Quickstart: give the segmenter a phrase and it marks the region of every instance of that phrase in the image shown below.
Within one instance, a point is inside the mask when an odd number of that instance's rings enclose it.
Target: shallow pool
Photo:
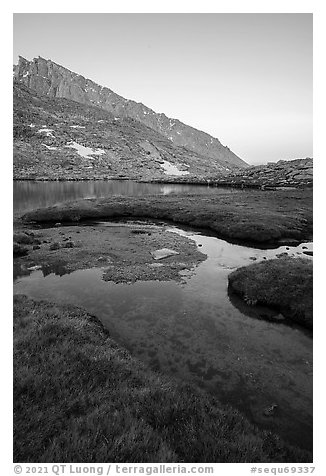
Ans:
[[[199,250],[207,255],[207,259],[191,270],[182,271],[182,282],[141,281],[131,284],[118,284],[103,281],[104,267],[66,273],[64,268],[54,269],[52,273],[39,270],[20,271],[17,267],[14,291],[35,298],[75,304],[98,316],[114,338],[154,369],[191,381],[217,396],[220,400],[241,410],[248,418],[262,427],[274,430],[287,440],[305,448],[312,449],[312,336],[310,332],[286,321],[272,322],[265,319],[276,317],[277,313],[261,307],[250,307],[228,293],[228,274],[238,267],[286,253],[290,256],[312,258],[302,253],[312,250],[312,243],[305,243],[295,247],[282,247],[272,250],[262,250],[230,244],[224,240],[173,227],[165,229],[167,233],[178,233],[196,241]],[[96,226],[114,226],[109,223],[101,223]]]

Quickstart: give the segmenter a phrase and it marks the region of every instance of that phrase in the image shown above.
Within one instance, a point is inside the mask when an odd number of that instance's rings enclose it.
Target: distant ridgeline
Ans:
[[[51,61],[39,57],[29,61],[19,56],[18,65],[14,66],[15,145],[16,149],[15,173],[50,176],[68,172],[72,177],[79,176],[73,156],[78,159],[82,168],[90,177],[125,175],[132,178],[151,178],[155,177],[191,175],[195,176],[212,175],[223,175],[232,171],[248,167],[247,163],[242,160],[227,147],[222,145],[218,139],[184,124],[176,119],[170,119],[163,114],[158,114],[140,103],[125,99],[107,88],[99,85]],[[44,154],[52,157],[52,166],[40,164]],[[29,165],[25,167],[23,155],[30,155]],[[94,152],[94,145],[102,150],[101,154]],[[79,146],[89,149],[83,155]],[[32,154],[34,162],[34,170],[30,169]],[[64,166],[64,156],[69,163]],[[94,123],[95,115],[98,123]]]

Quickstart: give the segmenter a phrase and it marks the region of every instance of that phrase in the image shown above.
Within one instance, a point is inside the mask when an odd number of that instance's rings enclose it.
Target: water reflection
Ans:
[[[134,196],[157,195],[167,195],[173,193],[195,193],[197,194],[210,192],[215,193],[220,193],[225,189],[204,186],[175,184],[161,184],[139,183],[129,180],[111,180],[107,181],[85,181],[81,182],[63,181],[49,181],[45,182],[39,181],[14,181],[13,186],[14,202],[14,212],[24,212],[28,210],[50,206],[72,200],[84,198],[99,198],[108,197],[114,195]]]
[[[32,265],[27,267],[26,265],[18,260],[15,260],[13,266],[13,274],[14,282],[20,278],[25,276],[29,276],[36,271],[40,271],[44,278],[50,275],[62,276],[66,274],[70,274],[72,271],[67,268],[65,262],[60,261],[49,264],[37,265]]]

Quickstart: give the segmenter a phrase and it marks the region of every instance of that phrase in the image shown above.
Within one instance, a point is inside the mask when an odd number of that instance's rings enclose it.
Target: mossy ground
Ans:
[[[302,258],[280,258],[263,262],[240,268],[229,275],[229,283],[231,290],[242,296],[247,302],[264,304],[280,310],[285,316],[302,325],[309,328],[313,328],[313,266],[312,261]]]
[[[126,197],[114,196],[103,199],[87,199],[33,211],[22,216],[25,222],[33,221],[37,223],[76,222],[94,219],[147,218],[171,221],[176,223],[209,230],[220,237],[232,242],[249,243],[258,246],[277,246],[281,243],[296,241],[312,240],[312,190],[279,191],[231,190],[224,193],[218,194],[156,196],[136,197]]]
[[[15,245],[14,252],[19,259],[15,262],[16,275],[28,274],[28,269],[37,266],[42,269],[44,274],[57,270],[68,273],[80,269],[100,267],[105,269],[104,281],[112,280],[117,283],[153,280],[167,281],[172,279],[181,280],[180,271],[193,268],[206,258],[206,255],[198,251],[194,242],[187,238],[166,231],[167,227],[141,223],[127,223],[125,224],[108,224],[104,226],[65,226],[45,228],[35,231],[24,228],[14,234],[14,239],[19,243]],[[163,248],[173,249],[177,254],[158,261],[154,259],[152,252]]]

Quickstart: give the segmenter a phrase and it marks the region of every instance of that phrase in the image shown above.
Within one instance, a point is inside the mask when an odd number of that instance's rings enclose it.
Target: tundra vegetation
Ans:
[[[146,218],[170,221],[180,224],[208,230],[227,241],[267,246],[277,246],[281,244],[309,240],[312,236],[312,190],[277,191],[231,190],[222,194],[196,195],[192,194],[186,195],[131,197],[114,196],[109,198],[82,200],[52,207],[31,211],[23,216],[24,222],[45,223],[64,223],[103,219],[114,220],[125,218]]]
[[[308,328],[312,329],[313,325],[313,266],[311,260],[300,258],[280,258],[259,263],[255,263],[238,269],[229,275],[229,283],[231,290],[243,297],[245,301],[254,304],[263,304],[277,309],[287,318]]]

